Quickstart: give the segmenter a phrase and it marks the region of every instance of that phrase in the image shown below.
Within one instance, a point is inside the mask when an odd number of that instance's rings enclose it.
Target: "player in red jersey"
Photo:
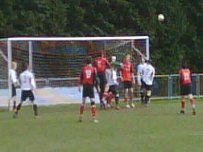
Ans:
[[[185,112],[185,96],[188,96],[189,99],[192,107],[192,114],[195,115],[196,115],[195,106],[195,101],[192,94],[192,78],[190,68],[189,70],[188,66],[186,62],[183,62],[182,67],[179,71],[180,84],[180,88],[181,102],[181,109],[180,113],[184,114]]]
[[[105,72],[108,66],[109,67],[110,65],[106,57],[105,56],[104,52],[101,52],[101,57],[96,58],[95,63],[94,61],[94,66],[96,67],[98,79],[99,79],[99,86],[100,90],[99,88],[100,92],[99,94],[100,102],[100,108],[105,108],[105,105],[103,101],[102,100],[105,88],[107,81],[106,82]]]
[[[124,90],[126,106],[128,108],[132,107],[133,109],[135,105],[134,104],[132,100],[133,98],[133,85],[135,84],[134,71],[133,64],[131,62],[131,57],[128,53],[125,58],[120,72],[121,81],[122,81],[124,86]],[[130,106],[129,104],[130,102]]]
[[[96,108],[95,101],[94,90],[94,86],[96,79],[96,70],[92,65],[92,59],[91,57],[87,57],[86,60],[86,65],[82,68],[80,76],[79,91],[81,91],[80,87],[81,83],[83,85],[82,98],[82,104],[80,106],[80,114],[79,121],[82,122],[83,115],[85,107],[86,99],[86,97],[89,97],[90,99],[92,117],[94,122],[96,123],[99,121],[96,118]]]

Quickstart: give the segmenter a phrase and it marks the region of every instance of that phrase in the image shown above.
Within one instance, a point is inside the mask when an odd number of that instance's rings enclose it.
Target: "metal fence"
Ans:
[[[156,75],[153,86],[152,93],[154,99],[174,99],[179,97],[180,87],[179,82],[179,78],[178,74],[172,74],[170,75]],[[74,87],[78,85],[78,78],[47,78],[45,79],[36,79],[37,85],[38,88],[42,88],[47,87],[52,88],[59,87]],[[192,77],[192,94],[198,97],[203,97],[203,74],[193,74]],[[2,90],[8,89],[8,81],[6,80],[0,80],[0,95]],[[139,91],[138,87],[135,87],[135,96],[138,97],[139,97]],[[119,90],[122,97],[123,91],[122,87],[123,89],[122,83],[120,83],[119,88]]]
[[[179,75],[177,74],[173,74],[169,75],[157,75],[155,78],[153,88],[153,96],[154,98],[163,99],[173,99],[178,97],[180,93]],[[192,77],[192,91],[193,95],[200,97],[203,96],[203,74],[193,74]]]

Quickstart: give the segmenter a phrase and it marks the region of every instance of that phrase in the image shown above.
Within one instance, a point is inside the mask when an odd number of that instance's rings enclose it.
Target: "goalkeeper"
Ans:
[[[141,58],[141,62],[138,64],[137,69],[137,81],[139,88],[140,95],[141,99],[141,103],[144,104],[144,95],[146,91],[144,86],[143,77],[143,72],[145,71],[143,71],[146,65],[145,60],[144,58]]]
[[[144,95],[144,103],[147,107],[150,101],[150,99],[152,92],[152,88],[153,82],[155,75],[155,69],[152,65],[150,60],[146,60],[146,64],[144,68],[143,69],[143,79],[142,77],[143,82],[143,86],[146,91]]]

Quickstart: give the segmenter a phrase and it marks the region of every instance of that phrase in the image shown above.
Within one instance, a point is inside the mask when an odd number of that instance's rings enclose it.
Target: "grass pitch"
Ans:
[[[0,113],[0,152],[96,152],[167,152],[202,152],[203,146],[203,105],[200,100],[197,103],[197,116],[192,116],[189,103],[188,101],[187,106],[186,114],[182,115],[179,114],[180,103],[176,101],[153,101],[148,108],[141,106],[140,103],[136,103],[136,108],[133,110],[122,109],[118,111],[114,110],[98,110],[98,118],[100,122],[98,124],[92,123],[88,107],[86,110],[83,123],[78,122],[79,104],[44,107],[39,107],[40,119],[34,119],[32,108],[28,106],[22,108],[17,119],[12,119],[12,113],[5,111]]]

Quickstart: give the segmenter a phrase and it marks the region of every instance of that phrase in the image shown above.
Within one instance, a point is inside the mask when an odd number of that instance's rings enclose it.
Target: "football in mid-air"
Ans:
[[[160,22],[164,21],[165,18],[163,14],[159,14],[158,17],[158,19]]]

